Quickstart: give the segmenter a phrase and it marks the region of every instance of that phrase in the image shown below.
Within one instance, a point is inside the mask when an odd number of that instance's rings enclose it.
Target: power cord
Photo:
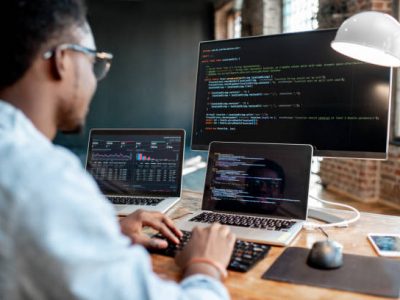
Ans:
[[[337,203],[321,199],[315,196],[311,195],[308,196],[322,203],[335,206],[346,208],[354,212],[355,216],[351,219],[339,222],[327,224],[321,224],[313,222],[306,222],[303,224],[303,228],[310,230],[318,228],[323,228],[338,227],[347,226],[359,220],[360,216],[360,212],[358,210],[351,206],[344,204]]]
[[[326,231],[322,228],[319,228],[319,229],[323,234],[326,238],[326,240],[329,240],[329,236]]]

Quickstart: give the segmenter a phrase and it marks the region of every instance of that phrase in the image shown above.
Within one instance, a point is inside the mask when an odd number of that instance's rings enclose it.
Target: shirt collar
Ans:
[[[34,125],[25,115],[23,112],[9,103],[0,99],[0,132],[4,130],[9,133],[13,133],[17,137],[21,138],[24,137],[29,138],[29,140],[39,140],[42,142],[46,141],[47,143],[51,143]]]

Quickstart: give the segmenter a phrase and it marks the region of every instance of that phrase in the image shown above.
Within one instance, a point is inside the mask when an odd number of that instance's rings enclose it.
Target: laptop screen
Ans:
[[[103,193],[107,195],[120,195],[178,197],[180,194],[182,170],[184,139],[185,135],[183,130],[162,130],[146,129],[142,130],[102,129],[93,129],[90,134],[86,167],[87,171],[91,173]]]
[[[207,171],[202,209],[205,210],[248,213],[295,219],[306,219],[312,151],[312,146],[308,145],[249,143],[233,143],[213,142],[210,146]]]

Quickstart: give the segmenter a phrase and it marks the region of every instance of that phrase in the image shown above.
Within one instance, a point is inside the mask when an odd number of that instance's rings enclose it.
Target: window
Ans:
[[[394,125],[393,132],[393,139],[400,142],[400,73],[398,70],[394,70],[394,72],[397,72],[397,81],[395,85],[393,86],[397,87],[397,90],[395,94],[394,109],[393,107],[394,111],[393,117],[394,115],[394,120],[393,127]]]
[[[316,17],[318,10],[318,0],[283,0],[282,5],[283,27],[283,32],[289,32],[309,30],[316,29],[318,26],[318,22]]]
[[[393,139],[396,141],[400,142],[400,73],[398,68],[393,70],[395,71],[397,75],[397,79],[396,84],[392,85],[396,88],[396,92],[393,94],[395,95],[394,108],[393,106],[394,112],[393,116],[394,118],[394,123],[392,123],[394,127],[393,130]],[[394,6],[394,10],[397,11],[397,19],[400,20],[400,6],[397,2],[397,5]]]
[[[217,9],[216,8],[215,17],[215,39],[222,39],[237,38],[241,36],[241,14],[240,10],[235,7],[235,1],[229,1]]]
[[[240,12],[239,12],[232,10],[228,12],[227,19],[227,38],[237,38],[241,37],[241,16]]]

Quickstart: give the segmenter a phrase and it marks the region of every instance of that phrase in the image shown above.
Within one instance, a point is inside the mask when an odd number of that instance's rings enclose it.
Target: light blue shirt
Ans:
[[[229,299],[226,289],[221,283],[208,276],[198,275],[188,277],[179,284],[161,279],[153,273],[150,258],[145,249],[140,246],[132,246],[129,239],[121,234],[119,225],[112,206],[102,195],[93,179],[85,171],[77,158],[66,149],[54,145],[43,136],[21,112],[5,102],[0,101],[0,299],[8,300],[21,299],[157,299],[169,300],[176,299]]]

